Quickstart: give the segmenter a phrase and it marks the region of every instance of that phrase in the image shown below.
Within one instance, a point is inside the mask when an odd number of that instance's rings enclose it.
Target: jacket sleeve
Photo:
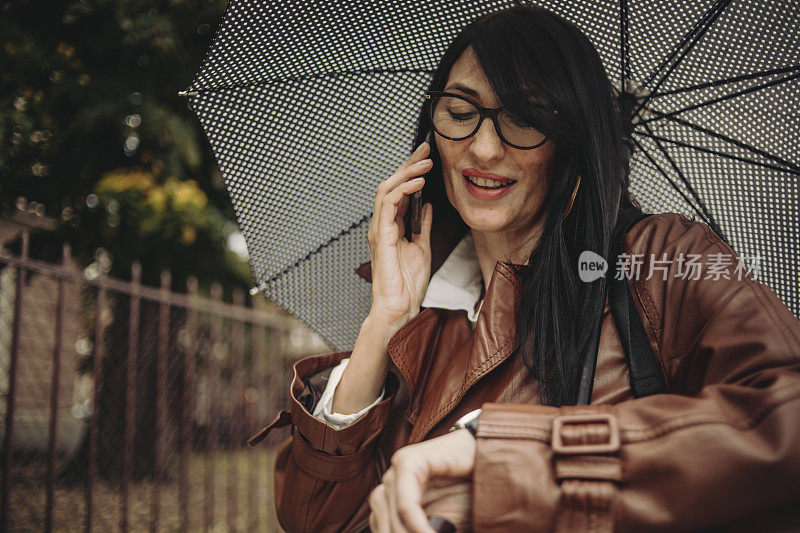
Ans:
[[[352,424],[363,416],[384,399],[385,391],[381,391],[380,395],[376,398],[374,402],[355,413],[349,414],[342,414],[333,411],[332,406],[335,392],[345,368],[349,362],[349,358],[344,358],[331,372],[326,385],[312,413],[317,418],[327,423],[338,430],[342,429]]]
[[[714,279],[684,279],[677,275],[678,261],[673,260],[664,281],[661,275],[630,281],[634,298],[652,346],[667,378],[668,393],[606,405],[575,406],[558,408],[532,405],[484,404],[479,426],[473,488],[473,523],[479,531],[529,530],[594,531],[700,530],[731,523],[749,523],[755,531],[798,524],[800,488],[800,322],[772,291],[749,276]],[[632,253],[676,255],[680,251],[700,255],[702,265],[719,260],[717,254],[737,255],[705,225],[692,222],[677,214],[656,216],[625,242]]]
[[[385,386],[386,397],[351,425],[339,430],[312,415],[313,406],[304,404],[303,397],[308,391],[307,384],[312,377],[337,365],[350,352],[339,352],[308,357],[300,360],[294,365],[294,374],[291,386],[291,405],[289,413],[283,413],[269,426],[252,439],[261,440],[272,427],[291,423],[293,427],[291,437],[280,445],[275,462],[275,502],[278,520],[282,528],[289,532],[320,532],[349,531],[368,520],[367,496],[380,479],[375,455],[377,440],[387,423],[390,407],[396,392],[396,378],[390,373]]]

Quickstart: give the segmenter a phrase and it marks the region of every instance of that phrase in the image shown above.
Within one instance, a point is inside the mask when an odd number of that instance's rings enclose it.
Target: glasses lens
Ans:
[[[480,114],[477,108],[468,101],[453,97],[443,96],[434,99],[431,104],[431,118],[436,129],[443,135],[450,138],[459,139],[468,136],[475,130],[480,118]]]
[[[527,148],[539,145],[545,140],[546,136],[540,131],[532,125],[504,110],[498,114],[498,120],[503,136],[507,142],[518,147]]]

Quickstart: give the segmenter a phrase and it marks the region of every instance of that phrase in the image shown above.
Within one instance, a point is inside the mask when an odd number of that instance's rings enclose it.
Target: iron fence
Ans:
[[[0,531],[33,530],[116,530],[185,531],[203,529],[244,530],[278,530],[272,511],[272,446],[246,447],[244,441],[285,404],[291,361],[320,344],[297,321],[269,310],[258,298],[248,308],[244,292],[234,289],[230,302],[224,302],[222,286],[212,284],[209,297],[200,297],[197,280],[188,280],[186,294],[172,291],[170,272],[162,272],[160,288],[142,285],[140,267],[134,264],[130,281],[90,275],[70,265],[69,250],[65,246],[61,265],[29,259],[26,234],[20,256],[0,255],[0,390],[5,396],[0,522]]]

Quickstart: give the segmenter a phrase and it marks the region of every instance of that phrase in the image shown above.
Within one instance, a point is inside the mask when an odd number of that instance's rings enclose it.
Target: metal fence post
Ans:
[[[92,403],[92,410],[90,418],[89,451],[86,493],[86,532],[90,533],[92,528],[93,504],[93,485],[96,474],[98,431],[98,406],[100,390],[102,383],[102,370],[101,366],[105,351],[105,329],[103,320],[106,303],[106,290],[101,276],[98,286],[95,303],[94,330],[93,371],[93,379],[94,385]]]
[[[128,334],[128,351],[126,364],[125,405],[125,420],[123,440],[122,491],[121,530],[127,533],[129,526],[128,516],[129,500],[129,488],[133,466],[133,441],[135,437],[137,363],[138,349],[140,291],[141,287],[141,266],[138,262],[134,262],[131,269],[132,283],[132,291],[130,297],[130,310]]]
[[[52,532],[53,524],[54,493],[55,477],[55,461],[57,437],[58,402],[62,350],[64,326],[65,302],[66,298],[65,287],[66,282],[65,278],[59,278],[58,283],[54,346],[50,398],[50,413],[48,447],[47,479],[46,492],[45,525],[45,531]],[[70,260],[70,249],[68,244],[64,244],[62,248],[62,266],[66,268]]]
[[[231,411],[228,449],[229,447],[228,464],[228,526],[237,529],[235,522],[240,516],[238,505],[239,464],[243,447],[241,416],[239,410],[242,397],[241,374],[243,354],[244,324],[240,319],[231,319],[231,342],[230,375],[232,393],[231,398]],[[240,309],[244,307],[245,301],[244,292],[240,289],[235,289],[233,293],[233,303]]]
[[[180,427],[181,431],[181,449],[179,465],[179,502],[181,509],[181,531],[189,531],[189,463],[191,447],[192,426],[193,422],[192,393],[194,383],[195,361],[197,346],[198,285],[197,278],[191,277],[187,282],[187,288],[191,301],[189,305],[186,326],[188,344],[186,348],[183,367],[183,392]]]
[[[153,485],[153,490],[151,512],[151,531],[158,531],[160,515],[160,487],[163,476],[163,434],[165,426],[165,418],[167,407],[166,395],[167,375],[167,364],[170,324],[170,306],[168,302],[171,286],[171,273],[164,269],[161,273],[161,293],[162,299],[159,303],[158,330],[158,340],[156,368],[156,413],[154,443],[154,465],[155,481]]]
[[[3,471],[0,501],[0,532],[5,533],[9,530],[10,497],[10,480],[13,451],[13,431],[16,385],[17,366],[21,326],[24,283],[24,271],[22,266],[17,266],[16,271],[16,284],[10,358],[9,365],[7,406],[5,416],[5,427],[3,451],[4,455]],[[21,260],[27,259],[29,250],[29,234],[27,230],[23,230],[21,240]]]
[[[258,408],[265,393],[262,389],[264,372],[263,368],[264,362],[264,330],[261,325],[251,323],[250,340],[251,352],[248,385],[249,390],[252,394],[247,403],[247,434],[251,436],[257,429],[255,421],[261,414]],[[261,507],[258,503],[260,494],[260,468],[259,453],[249,453],[248,483],[248,495],[247,499],[248,507],[248,519],[247,530],[257,529],[259,523]],[[253,296],[253,308],[257,307],[258,296]]]
[[[210,347],[207,368],[208,376],[209,396],[212,400],[208,402],[209,416],[209,425],[207,438],[205,480],[205,507],[204,520],[206,526],[212,526],[214,522],[215,501],[214,490],[216,463],[216,450],[218,443],[219,409],[217,403],[219,395],[219,369],[218,352],[222,334],[222,316],[212,311],[210,315],[210,336],[209,343]],[[222,304],[223,288],[219,283],[213,283],[210,289],[211,299],[214,304]]]

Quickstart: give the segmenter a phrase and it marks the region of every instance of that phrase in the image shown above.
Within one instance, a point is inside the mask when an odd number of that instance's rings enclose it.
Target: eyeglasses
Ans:
[[[500,139],[509,146],[520,149],[532,149],[540,147],[548,140],[548,136],[532,125],[517,117],[502,107],[491,109],[484,107],[465,96],[449,92],[429,91],[424,95],[429,102],[429,112],[433,127],[442,137],[455,141],[467,139],[477,132],[485,118],[490,118]],[[552,110],[551,117],[557,117],[557,111]]]

